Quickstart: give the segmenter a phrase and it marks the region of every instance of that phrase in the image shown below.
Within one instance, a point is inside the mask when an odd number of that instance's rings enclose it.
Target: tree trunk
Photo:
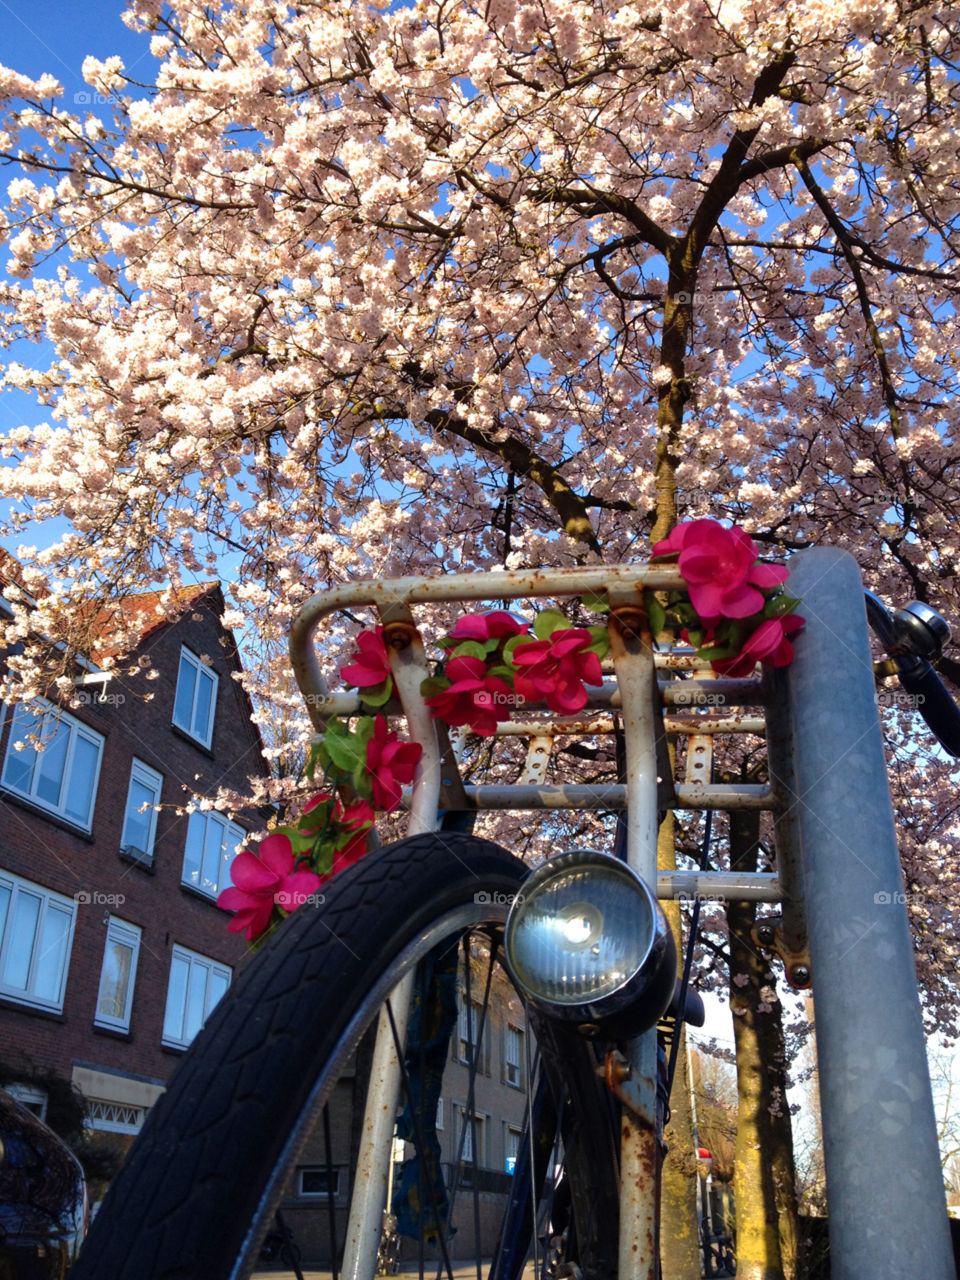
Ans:
[[[755,904],[728,903],[726,910],[730,936],[730,1003],[734,1021],[738,1094],[738,1117],[734,1184],[738,1280],[785,1280],[774,1174],[774,1140],[771,1111],[776,1105],[776,1076],[763,1052],[769,1048],[772,1003],[763,997],[769,994],[769,968],[750,941],[750,929],[755,919]],[[756,870],[758,857],[759,814],[753,813],[730,813],[731,868],[737,871]]]
[[[664,1161],[661,1185],[660,1229],[661,1233],[660,1250],[662,1274],[670,1280],[700,1280],[701,1272],[697,1214],[697,1184],[693,1115],[686,1064],[686,1035],[681,1031],[681,1040],[670,1101],[671,1118],[664,1137],[670,1152]],[[658,836],[658,865],[661,870],[676,869],[674,838],[674,815],[670,810],[660,826]],[[679,903],[663,902],[663,907],[677,944],[678,957],[684,955]]]

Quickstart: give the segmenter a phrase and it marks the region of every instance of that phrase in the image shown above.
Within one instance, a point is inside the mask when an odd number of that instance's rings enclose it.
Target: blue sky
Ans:
[[[149,38],[132,32],[122,24],[123,0],[32,0],[30,4],[0,0],[0,62],[31,77],[49,71],[64,85],[65,106],[73,107],[73,95],[86,89],[81,74],[82,61],[90,53],[102,59],[115,53],[121,55],[134,78],[152,78],[153,60],[149,53]]]

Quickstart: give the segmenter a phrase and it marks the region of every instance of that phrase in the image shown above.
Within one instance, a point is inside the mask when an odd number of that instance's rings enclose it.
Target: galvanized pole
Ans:
[[[785,825],[795,832],[817,1014],[817,1038],[833,1280],[953,1280],[955,1276],[919,1000],[869,650],[862,589],[856,563],[846,552],[816,547],[792,558],[788,593],[801,597],[808,628],[796,641],[794,663],[780,675],[771,731],[773,782],[782,789],[795,821]]]

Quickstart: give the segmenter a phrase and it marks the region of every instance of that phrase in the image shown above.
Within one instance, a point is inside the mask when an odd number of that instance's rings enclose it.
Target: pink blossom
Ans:
[[[732,677],[749,676],[759,661],[775,668],[789,665],[793,657],[793,647],[788,637],[803,628],[805,620],[798,615],[791,614],[783,617],[767,619],[754,631],[744,645],[739,655],[729,659],[717,660],[712,663],[713,669],[719,674]]]
[[[275,833],[264,838],[259,844],[259,857],[248,851],[239,852],[231,865],[232,886],[219,894],[218,907],[236,913],[227,927],[230,932],[244,931],[247,940],[252,941],[263,933],[269,925],[275,902],[289,911],[299,905],[319,887],[321,880],[313,871],[294,871],[295,859],[291,843],[286,835]]]
[[[715,521],[705,519],[680,524],[673,529],[667,539],[658,542],[653,548],[653,557],[679,554],[678,567],[688,585],[691,603],[702,619],[749,617],[763,608],[764,598],[756,588],[771,588],[784,581],[789,574],[785,567],[757,563],[758,551],[752,540],[738,527],[726,528]]]
[[[379,625],[372,630],[365,630],[359,633],[356,642],[357,647],[353,654],[356,661],[340,668],[340,675],[347,684],[362,689],[380,686],[391,674],[388,656],[383,640],[383,628]]]
[[[513,692],[501,678],[487,675],[486,667],[481,659],[470,657],[452,658],[446,665],[446,675],[453,682],[446,690],[425,699],[435,717],[454,727],[467,725],[480,736],[491,736],[495,733],[498,721],[509,719],[509,706],[515,699]]]
[[[458,641],[474,640],[482,643],[492,638],[505,639],[514,636],[528,633],[530,625],[519,621],[506,611],[493,611],[485,614],[465,615],[458,620],[453,630],[449,633],[450,639]]]
[[[599,657],[589,647],[594,641],[587,629],[568,628],[557,631],[547,640],[518,644],[513,653],[513,659],[518,669],[515,681],[516,692],[530,702],[544,701],[550,709],[560,714],[570,714],[579,711],[586,703],[588,697],[583,684],[600,685],[603,679]]]
[[[413,782],[416,768],[422,754],[422,746],[417,743],[401,742],[398,735],[389,730],[385,717],[377,715],[374,726],[374,733],[367,745],[366,764],[372,787],[374,806],[390,812],[399,806],[401,799],[401,785]]]

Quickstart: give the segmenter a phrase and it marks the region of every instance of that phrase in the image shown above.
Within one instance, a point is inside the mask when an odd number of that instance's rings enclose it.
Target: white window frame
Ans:
[[[131,764],[131,770],[124,813],[124,822],[121,840],[121,849],[141,855],[152,861],[157,823],[157,811],[162,791],[163,775],[146,764],[135,756]],[[147,848],[141,849],[137,846],[132,845],[128,836],[128,825],[133,814],[133,789],[135,782],[153,791],[153,805],[143,814],[149,818],[149,828]]]
[[[173,724],[208,749],[212,742],[215,720],[219,678],[216,672],[185,646],[182,646],[174,702],[172,720]],[[178,717],[177,710],[181,683],[185,666],[191,668],[194,674],[194,689],[189,718],[187,722]],[[203,726],[196,725],[197,705],[201,679],[208,679],[212,681],[212,686],[207,724]]]
[[[77,901],[59,894],[3,870],[0,874],[0,886],[10,891],[10,899],[5,917],[0,922],[0,996],[20,1004],[62,1013],[76,922]],[[36,992],[38,970],[37,939],[41,937],[47,914],[51,906],[69,916],[69,926],[65,941],[64,952],[57,993],[53,998],[39,997]],[[8,959],[13,947],[12,930],[8,927],[13,919],[19,897],[24,894],[41,898],[31,943],[26,986],[22,988],[9,986],[3,979]]]
[[[95,1025],[112,1029],[125,1031],[129,1030],[138,963],[142,931],[139,927],[114,916],[110,916],[108,923],[94,1018]],[[100,1002],[104,992],[104,982],[106,975],[106,959],[111,941],[130,947],[132,954],[123,1015],[119,1017],[100,1013]]]
[[[444,1126],[443,1119],[443,1114],[444,1110],[442,1097],[438,1097],[437,1102],[437,1108],[435,1124],[435,1129],[439,1132],[443,1131]]]
[[[187,1048],[192,1041],[193,1035],[187,1036],[183,1030],[186,1013],[187,996],[189,992],[189,981],[195,970],[206,970],[203,1015],[201,1026],[205,1023],[217,1002],[210,1000],[210,978],[214,975],[225,976],[228,988],[232,981],[232,968],[201,953],[194,952],[175,943],[172,950],[163,1024],[162,1043],[167,1046],[177,1048]],[[175,959],[185,962],[189,965],[188,984],[179,1018],[180,1034],[171,1034],[166,1030],[170,1012],[173,967]]]
[[[466,1104],[456,1104],[458,1122],[455,1136],[458,1152],[460,1148],[461,1133],[465,1135],[460,1160],[461,1164],[468,1165],[476,1164],[477,1169],[488,1168],[489,1115],[474,1108],[473,1116],[475,1120],[478,1139],[479,1157],[474,1161],[472,1147],[473,1131],[474,1127]]]
[[[185,845],[181,884],[215,901],[221,891],[231,886],[229,871],[238,844],[244,840],[248,833],[240,826],[215,813],[194,811],[189,817]],[[204,865],[203,855],[211,825],[220,828],[219,850],[217,862],[218,873],[216,882],[203,879]],[[188,869],[188,859],[199,840],[199,858],[192,867]],[[227,858],[226,852],[232,848],[235,852]],[[190,877],[195,869],[196,881]]]
[[[92,819],[98,787],[104,741],[103,736],[45,699],[38,699],[32,704],[18,704],[13,711],[0,784],[5,790],[22,797],[38,808],[57,815],[73,826],[89,832],[92,828]],[[41,734],[49,716],[57,725],[53,741],[64,730],[69,736],[60,780],[58,800],[55,804],[37,794],[38,772],[36,765],[42,754],[34,749],[28,738]],[[96,749],[96,759],[86,814],[80,818],[67,812],[66,803],[78,737]],[[25,788],[10,780],[10,766],[13,759],[24,756],[28,752],[34,753],[29,787]],[[16,752],[16,742],[24,743],[22,751]]]

